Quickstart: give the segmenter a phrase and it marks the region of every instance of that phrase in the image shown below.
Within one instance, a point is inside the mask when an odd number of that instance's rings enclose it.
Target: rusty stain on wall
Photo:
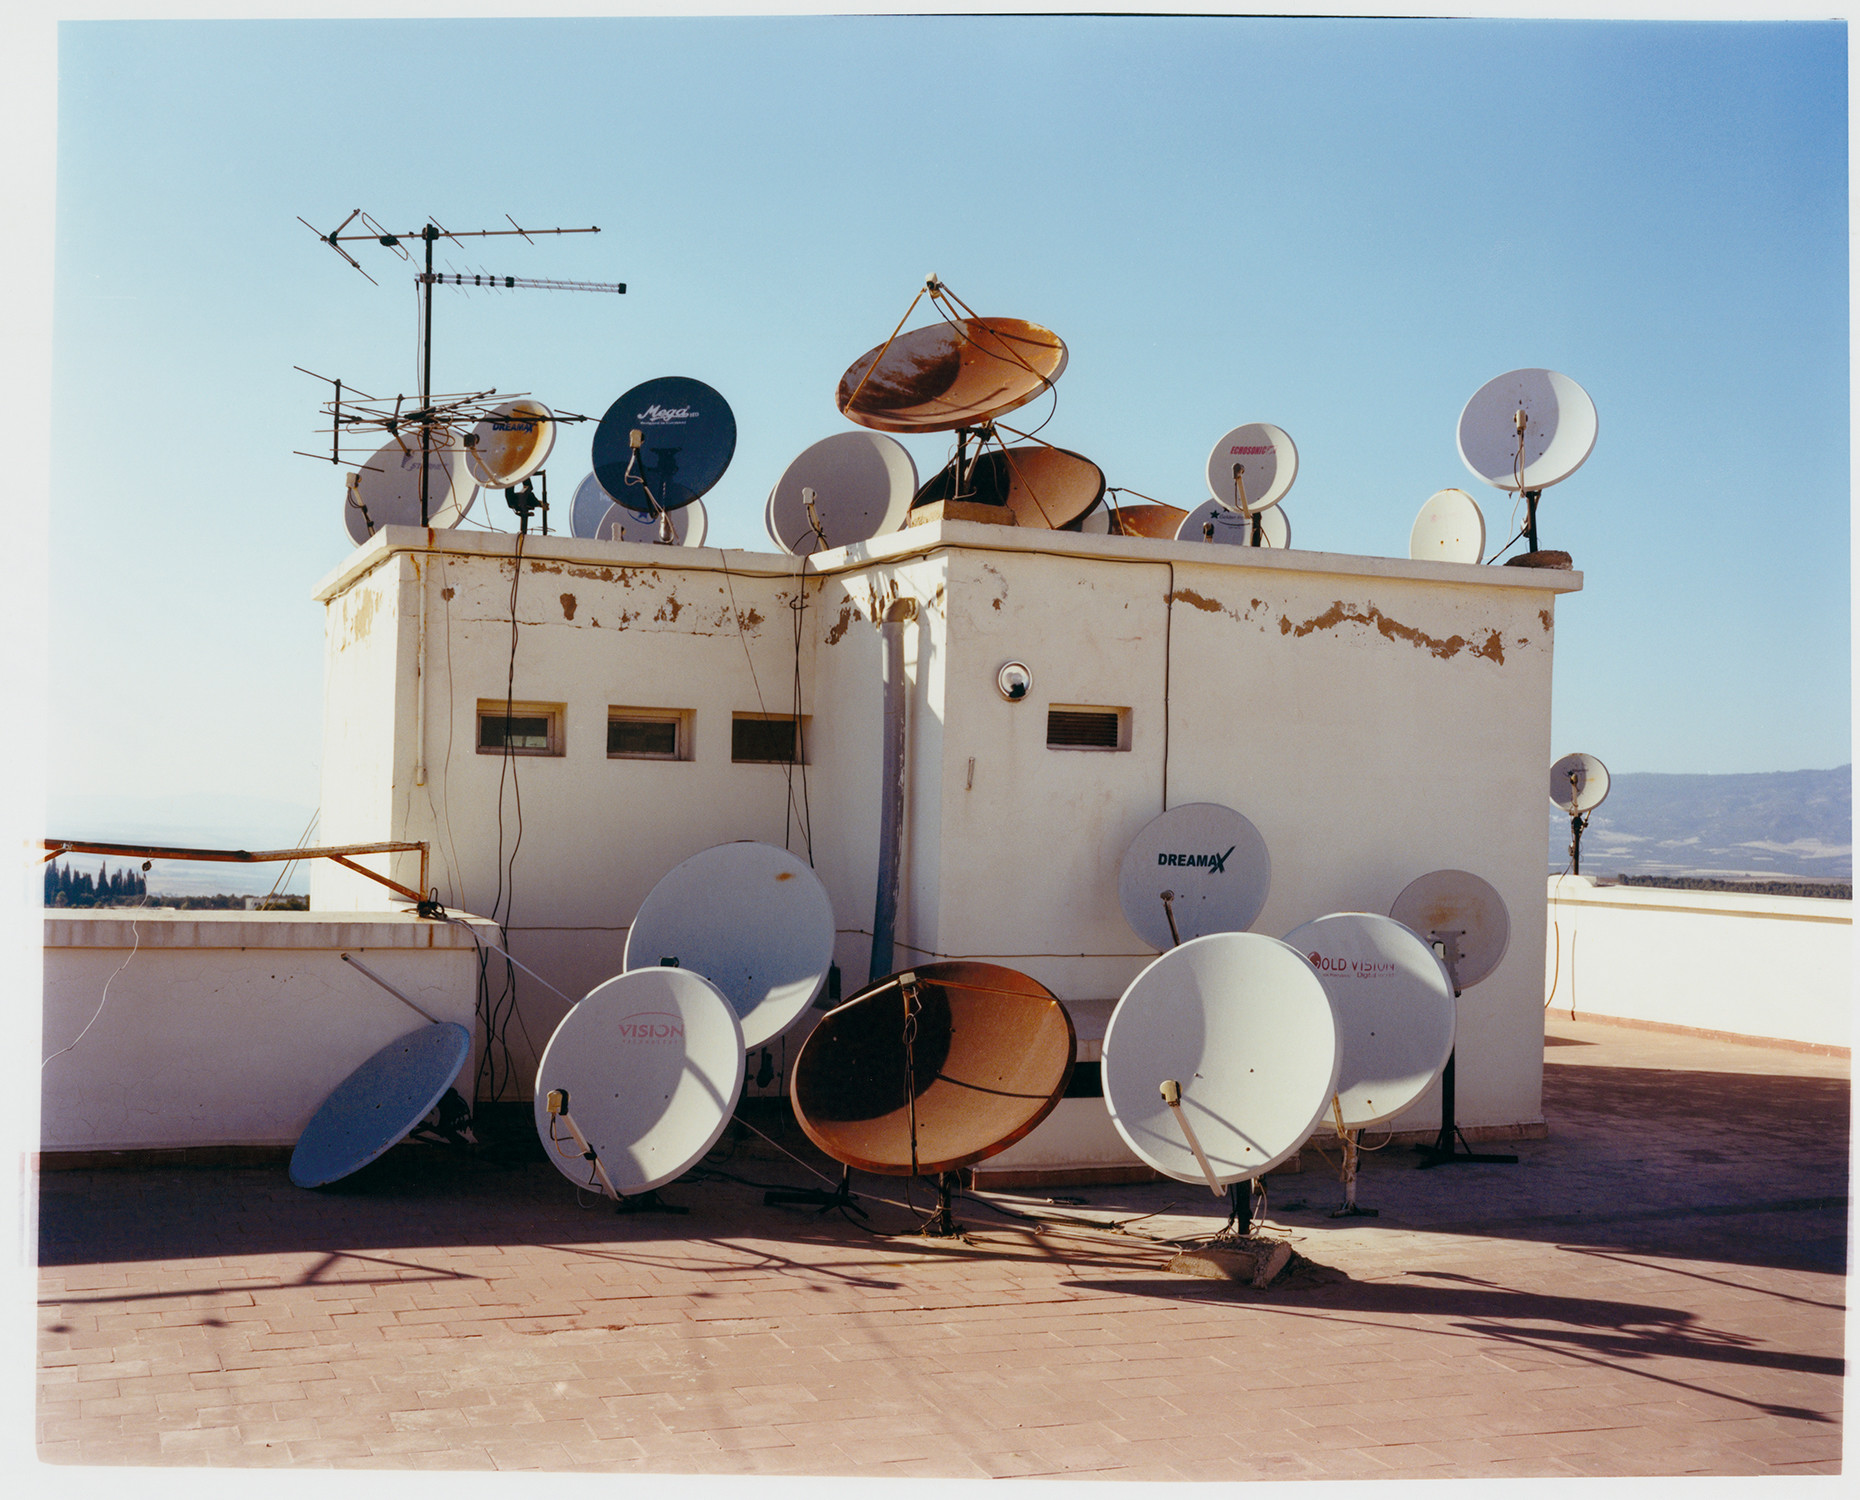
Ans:
[[[442,587],[441,593],[442,599],[449,602],[455,597],[456,590],[451,586]]]
[[[342,639],[338,649],[345,649],[352,644],[358,644],[367,638],[373,627],[375,616],[381,604],[381,594],[371,587],[351,591],[345,598]]]
[[[675,622],[684,606],[674,594],[668,596],[654,617],[656,621]]]
[[[1553,629],[1553,618],[1552,611],[1547,608],[1539,611],[1539,616],[1544,629],[1547,633]]]
[[[565,592],[558,597],[565,619],[573,622],[578,601],[573,593]]]
[[[1219,601],[1213,600],[1187,589],[1181,589],[1169,596],[1170,602],[1181,602],[1210,613],[1224,613],[1224,607]]]
[[[861,618],[852,599],[847,599],[842,604],[838,617],[824,638],[824,643],[829,646],[836,645],[846,634],[854,620]]]
[[[1362,610],[1338,600],[1325,612],[1295,626],[1286,615],[1280,618],[1280,632],[1298,638],[1319,630],[1331,630],[1346,622],[1370,625],[1390,641],[1401,640],[1428,650],[1439,659],[1450,659],[1469,646],[1467,639],[1458,634],[1442,639],[1387,617],[1375,605]],[[1472,653],[1502,666],[1504,659],[1501,633],[1495,629],[1488,632],[1482,644],[1471,647]]]

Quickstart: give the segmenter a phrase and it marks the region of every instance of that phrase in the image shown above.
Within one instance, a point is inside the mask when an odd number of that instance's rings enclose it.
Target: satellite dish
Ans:
[[[960,318],[912,330],[863,355],[843,374],[836,397],[839,410],[850,420],[865,427],[887,432],[924,433],[971,427],[1018,408],[1050,388],[1066,367],[1066,348],[1056,334],[1039,325],[1011,318]]]
[[[1573,815],[1587,814],[1601,804],[1608,794],[1610,782],[1607,768],[1597,757],[1582,753],[1572,753],[1561,758],[1551,767],[1549,793],[1551,802],[1564,812]]]
[[[1458,447],[1467,468],[1487,484],[1509,491],[1540,490],[1568,478],[1590,456],[1597,434],[1596,407],[1580,385],[1556,371],[1531,368],[1512,371],[1485,383],[1468,402],[1459,420]],[[1518,414],[1524,414],[1523,432],[1518,429]]]
[[[548,1096],[553,1090],[566,1093],[567,1111],[619,1195],[642,1195],[682,1175],[714,1146],[734,1110],[744,1082],[742,1031],[730,1001],[705,977],[684,969],[655,967],[628,971],[596,987],[567,1013],[543,1051],[535,1084],[534,1119],[550,1161],[579,1186],[599,1186],[591,1165],[558,1129],[552,1141]]]
[[[651,513],[654,500],[660,509],[677,510],[710,491],[731,462],[736,442],[736,421],[729,406],[718,392],[699,380],[675,376],[652,379],[628,390],[611,405],[597,427],[592,447],[594,473],[603,489],[627,508]],[[643,440],[636,455],[630,445],[630,433],[640,431]]]
[[[344,506],[345,525],[352,542],[358,546],[384,525],[421,526],[420,483],[422,452],[419,431],[404,431],[375,453],[355,475]],[[463,447],[451,431],[433,431],[425,461],[428,472],[428,524],[436,528],[455,528],[471,509],[478,487],[463,460]]]
[[[1181,508],[1158,504],[1103,506],[1086,514],[1079,529],[1088,533],[1149,537],[1159,539],[1174,539],[1188,513]]]
[[[511,488],[544,466],[555,442],[556,424],[548,407],[538,401],[526,398],[501,404],[471,431],[475,441],[466,448],[466,464],[473,480],[487,488]]]
[[[1298,462],[1295,445],[1283,430],[1269,423],[1250,423],[1231,430],[1215,443],[1208,459],[1208,481],[1210,492],[1227,510],[1261,511],[1275,505],[1289,490],[1296,477]]]
[[[1100,503],[1105,487],[1103,473],[1094,462],[1074,452],[1039,443],[985,451],[977,456],[970,473],[970,493],[963,498],[971,502],[1003,506],[1013,513],[1017,525],[1040,529],[1071,529]],[[943,468],[919,489],[912,502],[913,509],[953,498],[957,459]]]
[[[611,505],[603,517],[597,532],[598,539],[653,544],[660,542],[660,525],[657,518],[616,503]],[[669,513],[673,534],[673,545],[695,547],[703,546],[707,535],[707,513],[701,501],[694,501]]]
[[[1430,944],[1452,938],[1458,961],[1449,952],[1448,968],[1456,990],[1463,992],[1487,977],[1504,958],[1509,938],[1509,913],[1501,896],[1491,884],[1469,872],[1449,869],[1433,871],[1414,880],[1400,893],[1389,914]]]
[[[593,539],[600,535],[601,522],[614,503],[611,496],[601,487],[597,476],[591,472],[576,487],[570,509],[570,535],[577,538]]]
[[[793,1070],[792,1099],[795,1116],[814,1145],[849,1167],[889,1175],[930,1175],[954,1170],[994,1155],[1032,1131],[1052,1110],[1068,1084],[1075,1053],[1075,1031],[1065,1008],[1047,989],[1018,971],[984,962],[954,961],[927,964],[880,980],[823,1016],[801,1045]]]
[[[1260,545],[1281,550],[1289,549],[1291,532],[1285,509],[1281,504],[1244,518],[1213,499],[1187,514],[1174,535],[1180,541],[1210,541],[1231,545],[1249,546],[1253,525],[1257,523],[1261,531]],[[1210,523],[1214,528],[1211,538],[1206,532]]]
[[[1231,1183],[1257,1177],[1293,1154],[1323,1117],[1336,1091],[1340,1064],[1339,1028],[1326,992],[1308,961],[1292,946],[1266,935],[1228,932],[1199,937],[1159,957],[1138,975],[1114,1008],[1102,1044],[1102,1081],[1107,1107],[1116,1129],[1137,1156],[1163,1174],[1182,1181]],[[1173,1108],[1160,1091],[1166,1081],[1178,1084],[1180,1107],[1209,1166],[1205,1175]]]
[[[836,934],[833,908],[823,885],[810,867],[788,851],[762,842],[737,842],[712,847],[682,862],[659,880],[642,903],[630,927],[623,960],[626,970],[651,968],[674,959],[680,968],[702,974],[727,997],[741,1023],[745,1049],[766,1044],[797,1021],[823,989],[832,960]]]
[[[371,1055],[325,1098],[300,1137],[288,1165],[291,1182],[303,1188],[321,1187],[347,1176],[373,1161],[400,1141],[434,1109],[471,1053],[471,1034],[465,1027],[449,1022],[436,1022],[402,1036]]]
[[[838,433],[813,444],[792,460],[772,490],[766,511],[769,536],[782,551],[799,556],[821,548],[807,513],[802,491],[811,489],[826,538],[824,547],[841,547],[901,528],[917,486],[916,464],[907,449],[895,439],[867,431]]]
[[[1190,803],[1166,810],[1143,828],[1127,850],[1119,870],[1119,899],[1124,915],[1137,935],[1152,947],[1164,951],[1206,934],[1246,931],[1257,918],[1270,890],[1271,864],[1266,844],[1256,827],[1241,813],[1217,803]]]
[[[1479,564],[1483,558],[1485,528],[1482,512],[1471,494],[1456,488],[1438,490],[1424,503],[1411,529],[1410,554],[1411,559]]]
[[[1345,1129],[1357,1129],[1393,1118],[1414,1104],[1442,1071],[1453,1048],[1456,1008],[1451,980],[1439,958],[1412,930],[1391,918],[1360,912],[1325,916],[1287,933],[1285,942],[1307,957],[1330,999],[1340,1030],[1342,1058],[1336,1092]]]

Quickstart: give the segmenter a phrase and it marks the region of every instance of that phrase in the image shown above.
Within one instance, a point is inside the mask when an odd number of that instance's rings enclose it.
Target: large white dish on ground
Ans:
[[[668,959],[707,978],[728,998],[740,1021],[745,1049],[763,1045],[793,1025],[823,990],[833,955],[836,922],[825,888],[808,864],[782,848],[754,841],[717,845],[687,859],[665,875],[648,894],[631,923],[623,962],[627,971],[657,967]]]
[[[1173,910],[1176,936],[1183,942],[1212,933],[1245,931],[1258,918],[1270,890],[1271,864],[1265,841],[1251,821],[1231,808],[1211,803],[1188,803],[1167,810],[1144,827],[1129,846],[1119,870],[1119,903],[1134,932],[1153,948],[1166,951],[1174,946],[1169,917]],[[1162,893],[1171,893],[1166,905]]]
[[[1160,1087],[1168,1079],[1180,1084],[1180,1102],[1217,1182],[1226,1184],[1256,1177],[1292,1155],[1320,1122],[1337,1088],[1340,1060],[1339,1032],[1330,1000],[1310,963],[1292,946],[1262,934],[1222,933],[1196,939],[1161,956],[1138,974],[1112,1013],[1102,1044],[1102,1083],[1107,1109],[1120,1136],[1143,1161],[1172,1178],[1190,1182],[1207,1181],[1173,1110],[1162,1098]]]
[[[1453,1048],[1457,1010],[1450,977],[1432,949],[1407,927],[1389,917],[1365,913],[1337,913],[1303,924],[1284,938],[1312,964],[1331,1001],[1341,1035],[1341,1063],[1336,1092],[1345,1129],[1356,1129],[1393,1118],[1415,1103],[1444,1068]]]
[[[1563,756],[1551,766],[1549,792],[1551,802],[1566,813],[1574,815],[1591,811],[1606,799],[1610,784],[1608,769],[1597,757],[1579,752]]]
[[[770,537],[781,550],[798,556],[822,548],[806,512],[802,490],[812,488],[825,534],[825,547],[838,548],[902,528],[918,485],[914,458],[900,442],[876,431],[840,432],[811,445],[790,462],[771,492],[766,518]]]
[[[472,478],[486,488],[511,488],[543,467],[552,451],[557,427],[549,407],[534,399],[524,398],[501,404],[485,419],[475,425],[471,434],[476,441],[466,449],[466,463]]]
[[[1449,488],[1436,491],[1422,506],[1411,529],[1410,559],[1478,564],[1482,561],[1485,538],[1484,517],[1474,498],[1464,490]]]
[[[1562,481],[1579,468],[1592,451],[1598,428],[1597,412],[1590,397],[1577,382],[1553,370],[1528,368],[1509,372],[1486,383],[1468,401],[1458,424],[1458,449],[1468,469],[1487,484],[1509,491],[1538,490]],[[1526,417],[1521,449],[1515,416],[1521,409]]]
[[[715,1144],[733,1112],[744,1081],[742,1030],[729,1000],[703,976],[682,969],[656,968],[626,972],[596,987],[568,1012],[543,1051],[535,1084],[534,1119],[550,1161],[579,1186],[599,1188],[599,1180],[564,1126],[555,1121],[553,1142],[547,1098],[552,1090],[566,1090],[568,1114],[596,1154],[618,1194],[637,1196],[681,1176]]]
[[[375,453],[359,471],[356,492],[367,516],[345,495],[344,522],[351,540],[358,546],[384,525],[419,526],[422,449],[419,431],[404,431]],[[428,525],[437,528],[456,527],[471,510],[478,488],[463,459],[464,449],[452,432],[434,431],[425,458],[428,471]]]
[[[1220,544],[1249,546],[1253,518],[1243,517],[1217,501],[1211,499],[1189,513],[1177,530],[1175,539],[1182,541],[1212,541]],[[1291,530],[1285,508],[1278,504],[1254,514],[1260,525],[1263,547],[1285,550],[1290,546]],[[1205,535],[1205,527],[1211,523],[1214,529],[1212,537]]]
[[[1457,989],[1463,992],[1488,976],[1501,963],[1508,946],[1510,928],[1508,910],[1498,891],[1485,879],[1466,871],[1444,868],[1419,877],[1401,891],[1389,914],[1430,944],[1442,937],[1453,935],[1460,956],[1451,973]]]
[[[1275,505],[1289,490],[1297,476],[1298,458],[1295,445],[1285,431],[1269,423],[1253,423],[1234,428],[1213,445],[1208,462],[1207,474],[1210,494],[1228,510],[1241,510],[1234,471],[1237,464],[1241,467],[1246,510],[1259,511]]]
[[[434,1109],[471,1053],[471,1032],[456,1023],[435,1022],[392,1041],[365,1060],[326,1097],[300,1136],[289,1163],[289,1179],[298,1186],[315,1188],[340,1180],[378,1158],[405,1137]]]

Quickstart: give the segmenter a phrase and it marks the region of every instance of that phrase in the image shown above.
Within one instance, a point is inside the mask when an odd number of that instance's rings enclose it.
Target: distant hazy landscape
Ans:
[[[1612,776],[1608,797],[1593,815],[1582,844],[1583,875],[1674,874],[1727,877],[1798,877],[1833,880],[1852,880],[1851,765],[1831,769],[1733,775],[1624,773]],[[1554,872],[1568,867],[1569,817],[1549,809],[1549,868]]]

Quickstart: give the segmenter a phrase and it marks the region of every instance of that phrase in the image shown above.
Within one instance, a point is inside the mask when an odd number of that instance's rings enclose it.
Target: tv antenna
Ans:
[[[1578,752],[1564,756],[1551,767],[1549,793],[1551,802],[1570,816],[1571,840],[1569,847],[1573,874],[1580,875],[1580,847],[1582,834],[1588,825],[1593,811],[1607,796],[1610,786],[1609,774],[1604,764],[1594,756]]]
[[[533,245],[533,235],[599,233],[599,226],[526,230],[505,214],[512,228],[450,231],[429,219],[421,228],[401,234],[391,233],[358,208],[333,230],[324,234],[299,216],[300,221],[375,285],[380,285],[343,246],[344,242],[370,241],[394,251],[403,260],[412,260],[403,241],[418,240],[424,245],[424,269],[415,277],[422,299],[421,409],[409,415],[409,423],[418,421],[422,435],[422,462],[420,488],[421,525],[429,524],[428,464],[433,426],[431,406],[432,287],[442,284],[491,288],[529,288],[626,293],[626,283],[571,282],[482,275],[465,276],[434,271],[434,246],[442,238],[461,244],[468,238],[520,236]],[[353,232],[344,233],[359,218],[363,226]]]

